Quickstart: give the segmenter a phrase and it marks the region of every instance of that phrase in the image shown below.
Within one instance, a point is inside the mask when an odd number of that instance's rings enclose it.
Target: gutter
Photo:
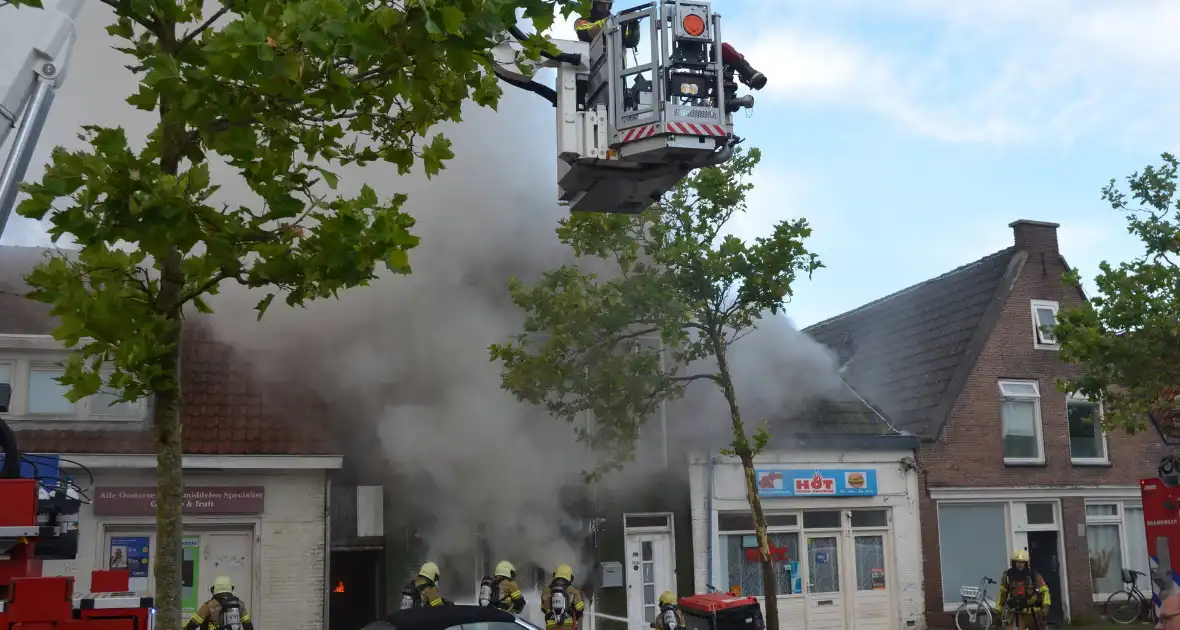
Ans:
[[[330,571],[331,565],[331,548],[332,544],[331,521],[332,508],[331,503],[332,475],[329,471],[325,471],[324,531],[323,576],[323,585],[322,627],[327,629],[330,611],[330,600],[332,588]]]
[[[706,550],[707,554],[706,571],[706,591],[713,583],[714,578],[713,573],[713,524],[714,520],[713,511],[714,481],[714,472],[715,456],[710,453],[708,457],[707,466],[707,475],[708,479],[707,484],[708,492],[706,498],[706,525],[707,529],[706,540]]]

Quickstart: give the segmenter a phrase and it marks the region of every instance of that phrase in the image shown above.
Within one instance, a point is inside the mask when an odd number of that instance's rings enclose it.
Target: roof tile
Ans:
[[[945,419],[935,417],[989,306],[1004,286],[1004,279],[1019,250],[1010,247],[939,276],[809,327],[803,331],[834,350],[844,363],[844,375],[849,384],[893,421],[897,427],[928,438],[936,435]]]

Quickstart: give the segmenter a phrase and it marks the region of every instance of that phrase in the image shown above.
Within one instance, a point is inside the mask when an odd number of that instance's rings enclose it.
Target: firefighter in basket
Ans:
[[[448,603],[442,596],[438,588],[440,573],[438,566],[433,562],[427,562],[422,565],[418,574],[411,579],[403,590],[402,595],[401,609],[442,606]]]
[[[685,627],[685,621],[683,615],[679,609],[677,597],[670,591],[665,591],[658,597],[659,609],[655,618],[650,627],[656,630],[678,630]]]
[[[217,576],[210,589],[212,598],[201,605],[197,612],[191,617],[185,626],[185,630],[254,630],[250,616],[244,604],[234,593],[234,587],[230,578],[226,576]]]
[[[1050,605],[1050,593],[1046,583],[1041,576],[1032,569],[1029,563],[1029,555],[1026,550],[1018,549],[1011,555],[1011,566],[1002,576],[999,586],[999,596],[997,602],[998,612],[1003,613],[1006,609],[1011,612],[1008,621],[1009,627],[1017,622],[1016,615],[1019,615],[1019,628],[1038,628],[1042,630],[1046,629],[1047,615]]]
[[[507,561],[502,561],[497,564],[493,575],[482,579],[479,591],[479,606],[497,609],[518,614],[523,611],[526,603],[520,588],[515,581],[516,572],[513,564]]]
[[[763,90],[768,80],[763,73],[756,71],[741,53],[728,43],[722,42],[722,60],[725,66],[735,71],[744,84],[755,90]],[[613,0],[594,0],[589,17],[575,20],[575,30],[579,40],[587,43],[592,42],[605,25],[606,20],[611,16]],[[629,22],[623,26],[623,47],[629,49],[638,46],[640,38],[637,22]]]
[[[546,630],[569,630],[578,626],[585,610],[585,601],[581,592],[572,585],[573,573],[570,565],[562,564],[557,567],[553,574],[553,581],[542,591],[540,606],[545,619]]]

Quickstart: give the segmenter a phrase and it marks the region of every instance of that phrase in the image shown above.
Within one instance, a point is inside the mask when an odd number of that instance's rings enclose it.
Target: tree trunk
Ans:
[[[156,626],[158,630],[177,630],[182,626],[180,593],[181,587],[180,572],[182,548],[183,520],[182,512],[183,482],[179,377],[177,373],[176,388],[156,393],[156,407],[154,415],[154,437],[157,459],[156,523],[155,583],[154,600],[157,611]],[[176,370],[175,353],[170,361]]]
[[[160,363],[164,373],[171,377],[171,387],[160,388],[155,392],[157,404],[154,416],[154,438],[157,460],[155,587],[156,630],[180,630],[187,620],[181,618],[181,578],[183,519],[183,451],[180,416],[181,392],[180,357],[182,334],[184,276],[181,253],[173,246],[164,259],[157,261],[160,272],[160,287],[156,303],[157,309],[166,316],[170,324],[160,341],[172,350]],[[162,172],[175,176],[179,170],[186,134],[185,123],[176,121],[171,114],[173,97],[165,90],[160,95],[160,164]],[[161,16],[157,16],[161,50],[166,54],[175,54],[177,50],[176,24]]]
[[[732,446],[742,463],[745,481],[747,499],[751,508],[759,550],[764,600],[764,613],[767,630],[778,630],[779,626],[777,603],[777,577],[772,563],[767,533],[767,526],[757,489],[752,450],[745,429],[730,376],[724,346],[721,342],[720,334],[712,334],[711,339],[719,369],[718,380],[727,402],[731,415],[733,434]]]

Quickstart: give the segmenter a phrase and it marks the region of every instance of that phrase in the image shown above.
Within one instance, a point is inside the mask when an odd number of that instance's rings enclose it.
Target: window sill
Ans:
[[[1059,351],[1060,346],[1056,344],[1050,344],[1034,343],[1034,349],[1040,350]]]
[[[1111,467],[1112,463],[1107,459],[1071,459],[1071,464],[1076,467]]]
[[[1038,459],[1034,460],[1028,459],[1004,459],[1003,462],[1005,466],[1018,467],[1045,467],[1047,464],[1044,459]]]
[[[80,427],[94,429],[98,428],[109,429],[138,429],[147,425],[146,417],[124,418],[84,418],[65,416],[31,416],[27,415],[15,416],[6,414],[0,417],[15,431],[33,430],[76,429]]]

